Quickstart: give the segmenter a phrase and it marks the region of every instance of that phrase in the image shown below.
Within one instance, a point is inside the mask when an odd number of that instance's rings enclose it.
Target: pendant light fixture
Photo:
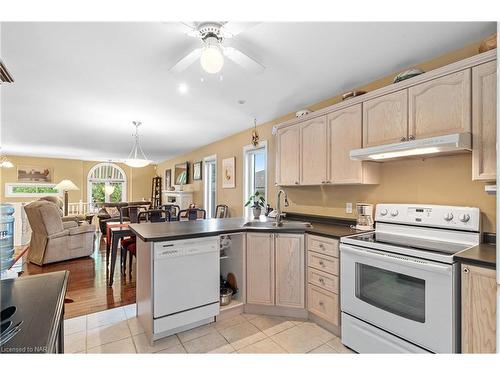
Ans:
[[[125,161],[125,164],[131,167],[136,168],[141,168],[146,166],[150,164],[151,162],[145,155],[139,143],[138,127],[142,124],[138,121],[133,121],[133,125],[135,126],[134,145],[128,157]]]
[[[253,146],[256,147],[260,144],[259,143],[260,138],[257,129],[257,121],[258,120],[254,119],[254,128],[252,131],[252,141],[251,141]]]

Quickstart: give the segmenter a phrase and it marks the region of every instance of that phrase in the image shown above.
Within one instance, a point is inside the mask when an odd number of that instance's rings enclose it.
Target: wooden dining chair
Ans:
[[[170,220],[173,221],[177,220],[178,215],[181,209],[180,210],[180,206],[173,204],[166,204],[162,206],[162,208],[170,212]]]
[[[139,214],[139,222],[143,222],[143,221],[155,223],[153,222],[167,222],[171,221],[171,215],[170,211],[163,209],[153,209],[145,211],[144,211]]]
[[[181,219],[194,220],[202,219],[206,219],[206,212],[204,209],[196,208],[188,208],[190,209],[180,210],[177,218],[179,222]]]
[[[215,218],[227,218],[229,214],[229,209],[227,205],[221,204],[219,205],[217,205],[215,211]]]

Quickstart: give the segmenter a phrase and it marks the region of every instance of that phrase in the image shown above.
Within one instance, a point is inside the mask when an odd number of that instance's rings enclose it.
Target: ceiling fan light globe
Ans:
[[[215,74],[219,72],[222,68],[224,64],[224,58],[220,49],[216,46],[208,46],[203,48],[200,59],[200,63],[204,71],[210,74]]]

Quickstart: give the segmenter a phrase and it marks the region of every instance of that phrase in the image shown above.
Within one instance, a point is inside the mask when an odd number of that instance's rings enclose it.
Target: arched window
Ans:
[[[92,168],[89,172],[87,182],[87,186],[88,202],[94,202],[103,203],[126,201],[126,176],[124,171],[118,166],[112,163],[99,163]]]

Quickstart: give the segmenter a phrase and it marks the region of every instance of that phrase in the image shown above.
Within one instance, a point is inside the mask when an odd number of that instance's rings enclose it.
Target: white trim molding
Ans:
[[[14,198],[30,198],[48,196],[62,196],[62,192],[47,193],[47,192],[28,193],[24,192],[16,193],[12,190],[17,187],[22,187],[45,188],[54,188],[58,184],[48,183],[5,183],[5,197]]]

